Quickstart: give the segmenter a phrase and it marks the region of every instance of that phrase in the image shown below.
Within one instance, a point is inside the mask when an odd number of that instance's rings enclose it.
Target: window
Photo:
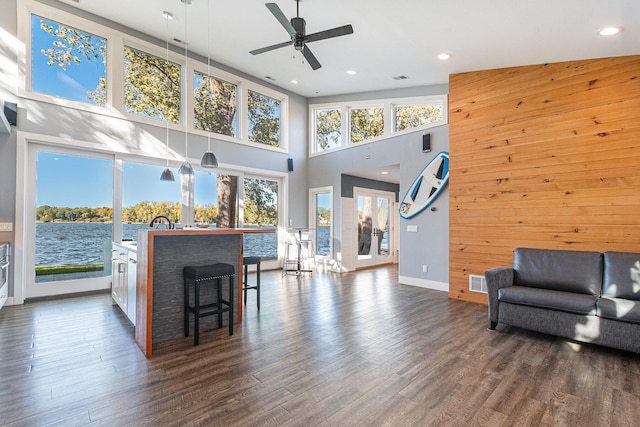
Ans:
[[[391,137],[400,132],[410,132],[418,130],[422,130],[447,123],[447,99],[446,95],[427,96],[404,98],[319,104],[309,106],[310,136],[310,150],[312,154],[319,154],[336,149],[348,148],[351,144],[360,144]]]
[[[180,123],[180,65],[130,47],[124,47],[124,111],[130,113],[177,124]]]
[[[276,99],[248,89],[248,140],[276,147],[280,146],[280,112],[281,102]]]
[[[350,136],[352,144],[353,143],[359,142],[378,137],[384,135],[384,108],[380,107],[370,107],[368,108],[352,108],[350,111],[350,127],[351,131]]]
[[[342,119],[341,109],[331,108],[326,109],[319,109],[315,110],[315,118],[314,122],[315,126],[315,147],[317,152],[331,149],[340,146]]]
[[[107,43],[106,39],[69,26],[45,19],[36,15],[31,15],[32,42],[31,55],[31,91],[101,106],[106,105],[106,73],[107,65],[106,61]]]
[[[441,103],[437,104],[425,105],[399,105],[395,106],[395,130],[398,131],[414,128],[432,123],[438,122],[443,120],[443,107]]]
[[[207,131],[229,136],[237,136],[237,106],[236,102],[237,92],[237,85],[195,71],[193,80],[195,104],[194,105],[194,125],[196,129]]]
[[[275,180],[263,178],[244,178],[244,185],[245,202],[244,207],[244,223],[245,227],[254,227],[276,229],[278,224],[278,211],[279,183]],[[244,245],[243,245],[245,256],[260,256],[267,259],[277,259],[277,233],[269,233],[267,234],[246,234],[244,237]]]

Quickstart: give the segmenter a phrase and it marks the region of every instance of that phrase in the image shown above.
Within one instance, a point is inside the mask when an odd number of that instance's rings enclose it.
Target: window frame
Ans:
[[[18,39],[25,44],[24,52],[18,59],[20,71],[18,85],[18,94],[25,99],[39,101],[119,119],[161,127],[166,127],[166,122],[130,113],[124,111],[124,62],[124,47],[127,46],[161,58],[166,58],[165,42],[157,38],[155,43],[140,39],[132,35],[42,3],[32,0],[23,0],[18,2]],[[78,29],[106,40],[107,46],[106,66],[107,99],[105,107],[37,92],[31,91],[31,78],[32,32],[31,19],[32,15]],[[178,53],[179,46],[170,43],[169,60],[181,66],[181,87],[180,124],[169,123],[169,128],[196,135],[207,136],[207,131],[196,129],[193,123],[194,93],[193,76],[194,70],[237,85],[237,135],[233,137],[210,132],[217,139],[257,148],[283,153],[289,153],[288,129],[289,96],[285,93],[212,66],[191,56],[185,61],[184,52]],[[277,147],[247,140],[247,92],[250,89],[280,101],[280,145]]]
[[[309,157],[313,157],[375,142],[413,132],[423,131],[430,128],[443,125],[448,123],[448,94],[443,94],[409,97],[355,101],[309,104]],[[380,106],[384,107],[384,135],[357,142],[351,142],[351,109],[375,108]],[[434,104],[442,104],[443,116],[442,120],[399,131],[395,131],[395,107],[410,105],[431,105]],[[336,109],[341,111],[341,133],[340,144],[336,147],[323,150],[318,149],[316,141],[316,110]]]

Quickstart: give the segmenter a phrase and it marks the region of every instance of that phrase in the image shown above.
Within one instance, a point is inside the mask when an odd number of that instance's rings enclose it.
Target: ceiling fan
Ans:
[[[299,16],[299,4],[300,0],[296,0],[297,16],[288,20],[276,3],[266,3],[265,5],[285,29],[291,37],[290,41],[285,42],[262,48],[249,52],[254,55],[259,54],[283,47],[293,45],[296,50],[301,52],[314,71],[322,66],[306,45],[306,43],[317,41],[350,34],[354,33],[351,25],[346,25],[308,35],[305,32],[306,21]]]

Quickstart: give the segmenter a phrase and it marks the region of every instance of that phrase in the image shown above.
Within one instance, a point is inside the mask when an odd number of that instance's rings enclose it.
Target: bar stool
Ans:
[[[244,303],[245,307],[247,303],[247,290],[251,289],[255,289],[257,292],[257,305],[258,311],[260,308],[260,277],[261,257],[257,256],[250,256],[246,257],[243,257],[243,263],[244,267],[243,274],[243,281]],[[256,282],[255,286],[248,285],[248,265],[256,265]]]
[[[235,270],[233,265],[222,263],[200,266],[186,266],[183,268],[184,288],[184,329],[185,337],[189,337],[189,313],[194,313],[194,346],[199,345],[199,318],[212,315],[218,315],[218,327],[221,328],[223,323],[223,312],[229,312],[229,335],[233,335],[234,280]],[[200,299],[200,287],[203,285],[216,285],[217,301],[212,303],[201,304]],[[228,278],[229,284],[229,297],[227,301],[222,298],[222,279]],[[192,284],[194,287],[194,305],[190,306],[190,288]]]

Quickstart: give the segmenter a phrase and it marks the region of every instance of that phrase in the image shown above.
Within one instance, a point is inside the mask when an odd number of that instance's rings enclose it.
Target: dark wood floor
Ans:
[[[631,426],[640,423],[640,356],[589,345],[582,345],[513,328],[499,327],[499,332],[487,332],[486,307],[448,299],[445,293],[397,284],[397,268],[388,267],[338,275],[318,273],[300,280],[293,276],[282,277],[279,271],[263,273],[262,309],[257,313],[253,291],[242,322],[230,338],[225,328],[202,333],[200,346],[193,348],[191,339],[179,339],[155,349],[153,358],[146,360],[133,341],[133,328],[105,294],[5,307],[0,312],[0,424],[9,426],[74,425],[120,426],[124,425],[325,426],[525,425],[584,426]]]

